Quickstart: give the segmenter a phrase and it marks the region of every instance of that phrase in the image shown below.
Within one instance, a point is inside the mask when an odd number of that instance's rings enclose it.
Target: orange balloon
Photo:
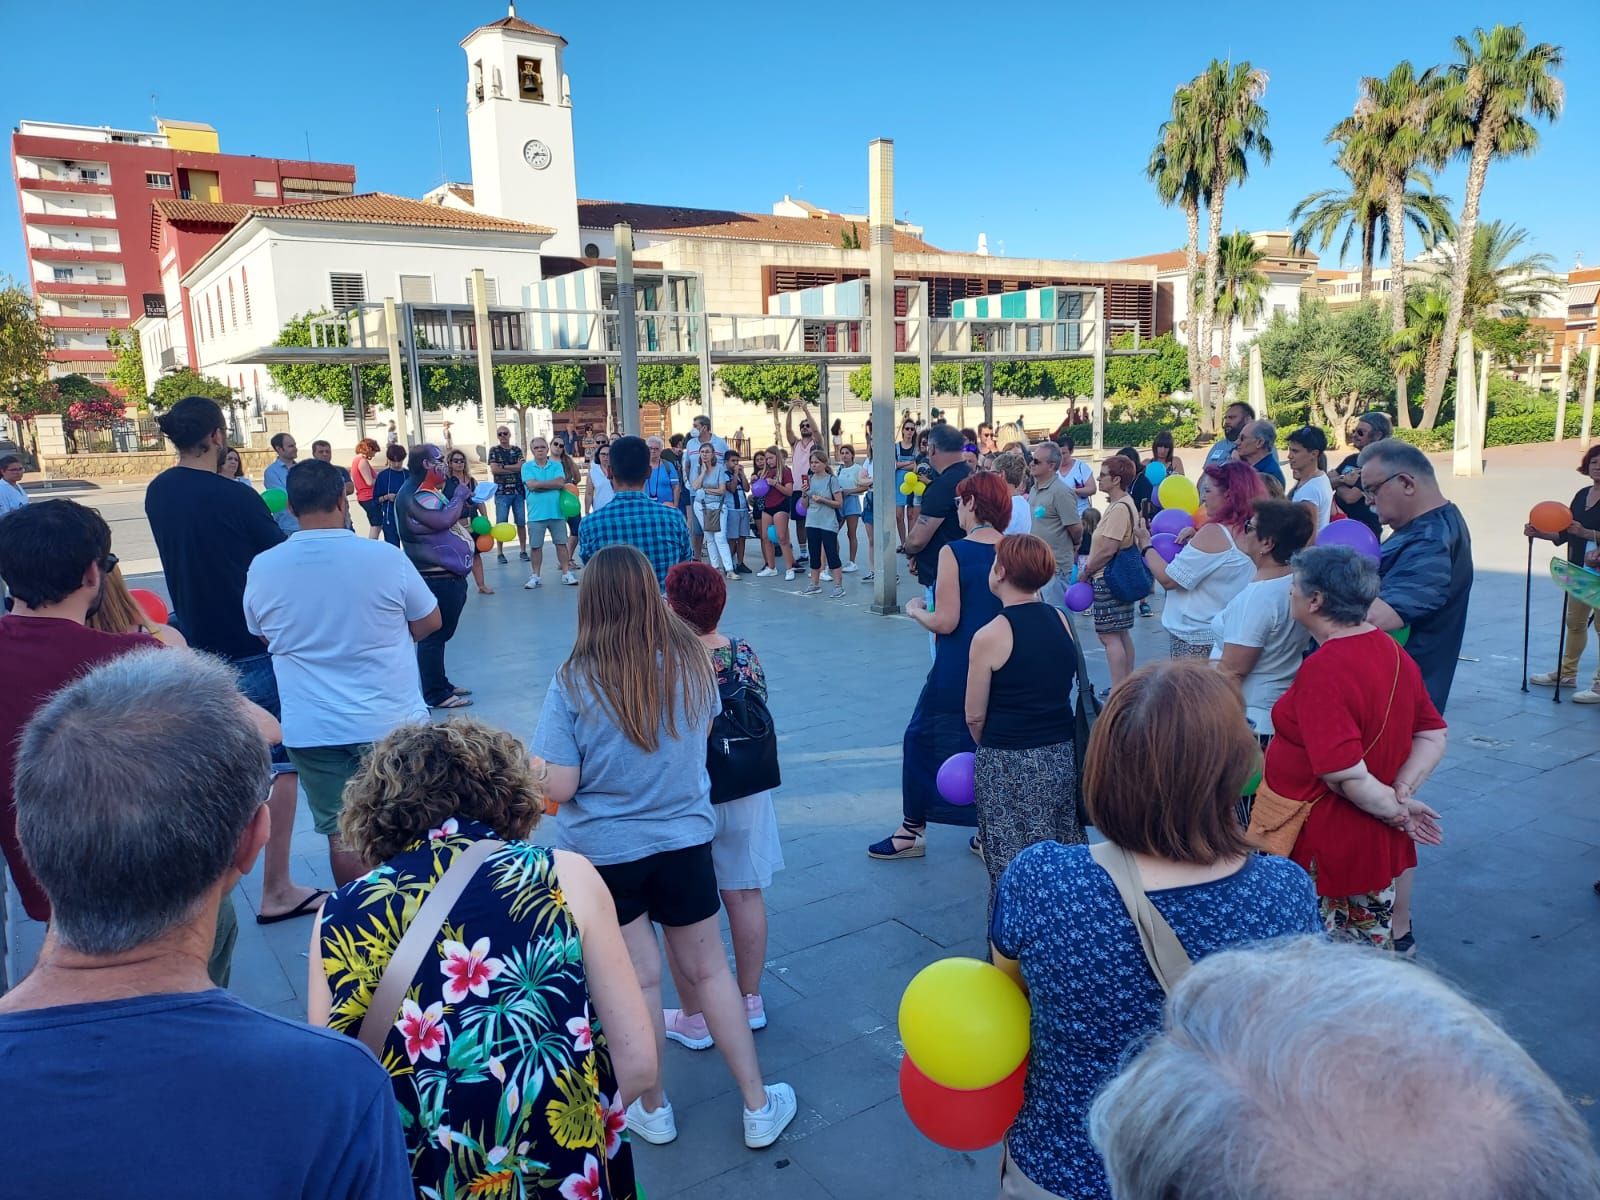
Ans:
[[[1210,519],[1206,510],[1203,505],[1196,509],[1192,516],[1195,528],[1198,529],[1209,523]]]
[[[1548,534],[1556,534],[1568,529],[1573,520],[1569,506],[1556,501],[1544,501],[1533,506],[1528,522],[1541,532]]]
[[[493,537],[488,534],[478,535],[475,541],[476,550],[480,553],[486,553],[494,549],[495,545],[495,541]]]

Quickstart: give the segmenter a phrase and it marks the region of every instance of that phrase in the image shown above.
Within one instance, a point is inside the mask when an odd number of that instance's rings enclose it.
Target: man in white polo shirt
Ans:
[[[343,477],[334,465],[314,459],[295,465],[287,475],[288,504],[300,526],[285,543],[258,555],[250,564],[244,597],[246,626],[268,645],[282,705],[283,745],[297,769],[318,832],[329,838],[330,865],[339,886],[365,873],[368,866],[342,848],[336,836],[344,787],[370,744],[402,724],[429,719],[417,672],[414,644],[441,627],[439,604],[406,554],[385,542],[358,537],[347,527],[348,505]]]

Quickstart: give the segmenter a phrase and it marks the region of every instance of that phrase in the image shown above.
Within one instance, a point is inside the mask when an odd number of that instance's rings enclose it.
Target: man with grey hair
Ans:
[[[1164,1032],[1145,1047],[1103,1091],[1090,1111],[1089,1128],[1117,1200],[1302,1200],[1388,1196],[1419,1200],[1565,1200],[1600,1196],[1600,1164],[1584,1124],[1556,1085],[1515,1041],[1460,994],[1429,971],[1359,947],[1300,938],[1268,947],[1220,952],[1199,960],[1170,994]]]
[[[1252,466],[1259,472],[1272,477],[1286,487],[1285,478],[1275,450],[1277,432],[1274,424],[1269,420],[1261,418],[1246,423],[1240,433],[1233,457]]]
[[[22,736],[16,774],[16,804],[21,845],[51,902],[52,920],[33,972],[0,1001],[0,1094],[6,1096],[8,1135],[0,1146],[0,1176],[17,1196],[61,1194],[63,1163],[80,1157],[86,1132],[93,1142],[95,1165],[75,1170],[71,1192],[91,1197],[312,1197],[334,1200],[410,1197],[413,1189],[389,1077],[359,1041],[254,1010],[211,984],[206,970],[219,904],[260,854],[270,832],[268,749],[227,665],[192,651],[136,651],[102,665],[60,691],[38,712]]]
[[[1029,532],[1045,541],[1051,550],[1056,566],[1056,577],[1040,591],[1040,600],[1065,610],[1065,591],[1070,584],[1083,529],[1078,494],[1059,473],[1062,457],[1060,448],[1054,443],[1046,441],[1032,446],[1027,469],[1030,479],[1025,498],[1032,518]]]

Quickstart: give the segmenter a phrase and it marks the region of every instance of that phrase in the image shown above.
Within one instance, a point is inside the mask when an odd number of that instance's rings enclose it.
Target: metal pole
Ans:
[[[1457,383],[1455,405],[1456,418],[1453,452],[1453,475],[1460,477],[1480,476],[1482,470],[1481,453],[1481,437],[1475,429],[1478,412],[1474,367],[1475,359],[1471,334],[1462,332],[1456,352],[1456,377]]]
[[[702,410],[711,421],[714,430],[713,399],[714,375],[711,361],[708,317],[703,313],[690,315],[691,328],[694,322],[699,322],[699,334],[697,342]]]
[[[641,436],[637,370],[637,336],[635,284],[633,266],[633,244],[631,227],[625,223],[617,223],[614,228],[617,280],[617,296],[619,331],[618,381],[622,431],[624,435]]]
[[[1531,619],[1531,579],[1532,569],[1533,539],[1530,535],[1527,540],[1528,545],[1525,584],[1524,624],[1523,673],[1521,689],[1523,693],[1528,693],[1528,668]]]
[[[1563,440],[1569,380],[1571,351],[1570,345],[1563,345],[1561,351],[1557,390],[1557,412],[1554,436],[1553,440],[1558,443]]]
[[[982,364],[982,393],[984,420],[993,429],[994,420],[993,360],[985,359]]]
[[[411,446],[405,402],[405,374],[402,362],[402,340],[399,329],[396,305],[392,298],[385,298],[383,302],[384,321],[389,361],[390,377],[396,432],[399,444],[407,447]]]
[[[870,343],[872,390],[871,408],[873,431],[871,454],[875,468],[873,487],[874,523],[872,527],[873,613],[888,615],[899,611],[896,585],[898,565],[895,516],[895,415],[893,195],[894,148],[892,139],[874,139],[869,145],[869,247]]]
[[[1600,360],[1600,346],[1590,346],[1589,351],[1589,360],[1583,396],[1582,419],[1580,437],[1583,442],[1588,442],[1591,436],[1595,395],[1596,391],[1597,360]]]
[[[492,333],[489,315],[485,275],[482,268],[474,268],[471,275],[477,352],[478,377],[483,425],[484,462],[487,462],[488,450],[496,444],[495,429],[497,422],[492,357]]]
[[[908,307],[908,316],[915,318],[919,366],[919,388],[925,407],[931,408],[933,399],[931,353],[931,291],[929,283],[923,282],[916,288],[916,304],[914,308]],[[961,423],[965,423],[963,397]],[[908,331],[912,325],[908,319]]]
[[[406,341],[409,377],[411,384],[411,414],[417,433],[418,445],[426,442],[425,422],[419,360],[415,330],[416,326],[413,306],[407,303],[403,308],[405,327],[411,334]]]
[[[1558,655],[1553,694],[1552,698],[1554,703],[1560,703],[1560,695],[1562,683],[1561,671],[1565,653],[1565,646],[1568,610],[1570,596],[1563,588],[1562,595],[1562,609],[1558,642]]]
[[[367,436],[367,425],[363,387],[359,366],[351,366],[351,381],[352,401],[356,416],[357,441],[364,440]]]
[[[818,396],[819,421],[822,428],[816,432],[817,444],[823,447],[831,462],[831,430],[832,426],[829,365],[824,361],[818,364],[819,375]]]
[[[1095,293],[1095,319],[1093,353],[1093,385],[1091,450],[1097,457],[1104,454],[1105,378],[1108,331],[1105,315],[1106,306],[1104,289],[1096,288]]]

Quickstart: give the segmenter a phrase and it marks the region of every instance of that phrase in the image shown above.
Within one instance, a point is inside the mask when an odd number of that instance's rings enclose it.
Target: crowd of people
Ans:
[[[773,790],[781,782],[765,667],[725,610],[740,575],[810,572],[804,596],[857,571],[857,526],[872,523],[872,463],[805,411],[750,466],[699,417],[689,438],[606,437],[581,445],[535,436],[525,453],[501,427],[480,488],[467,453],[452,446],[361,443],[348,470],[278,434],[265,482],[285,494],[276,514],[247,483],[216,404],[191,396],[160,418],[178,459],[145,493],[173,613],[159,621],[131,597],[100,514],[70,499],[24,504],[0,518],[0,570],[14,602],[0,629],[11,686],[0,691],[0,844],[29,916],[50,923],[35,969],[0,1001],[0,1075],[14,1109],[7,1177],[22,1194],[56,1190],[68,1128],[94,1128],[98,1155],[142,1164],[126,1194],[203,1195],[225,1169],[245,1194],[330,1197],[552,1193],[574,1200],[640,1196],[630,1138],[666,1145],[679,1136],[664,1043],[719,1052],[738,1095],[744,1145],[771,1147],[801,1111],[795,1090],[762,1070],[769,887],[785,863]],[[879,862],[925,857],[930,823],[962,826],[985,866],[991,960],[1029,995],[1032,1045],[1021,1112],[1003,1140],[1001,1196],[1149,1198],[1236,1195],[1600,1196],[1600,1159],[1561,1092],[1497,1026],[1425,971],[1394,961],[1416,951],[1409,902],[1417,845],[1440,843],[1446,822],[1421,796],[1446,751],[1445,717],[1472,585],[1471,537],[1426,460],[1373,412],[1357,424],[1358,453],[1330,473],[1320,430],[1290,433],[1283,476],[1275,427],[1238,403],[1197,474],[1197,517],[1170,556],[1152,544],[1153,479],[1186,474],[1169,436],[1089,465],[1067,435],[1033,444],[989,427],[901,424],[894,463],[898,549],[920,589],[905,613],[927,632],[932,663],[903,735],[901,824],[867,851]],[[446,670],[446,649],[488,552],[505,562],[513,539],[539,588],[545,538],[578,602],[575,642],[549,683],[529,741],[452,711],[473,702]],[[311,920],[306,1024],[267,1017],[230,996],[235,884],[264,859],[256,921]],[[294,882],[287,852],[300,792],[329,854],[332,892]],[[1600,536],[1600,446],[1563,535],[1577,562]],[[1389,528],[1377,561],[1317,538],[1337,519]],[[1130,633],[1146,600],[1159,600],[1167,657],[1138,665]],[[1070,593],[1084,586],[1111,686],[1092,685]],[[943,767],[970,754],[970,795],[952,795]],[[252,1082],[248,1138],[226,1096]],[[515,538],[479,544],[489,504]],[[182,1143],[159,1132],[177,1107],[191,1116]]]

